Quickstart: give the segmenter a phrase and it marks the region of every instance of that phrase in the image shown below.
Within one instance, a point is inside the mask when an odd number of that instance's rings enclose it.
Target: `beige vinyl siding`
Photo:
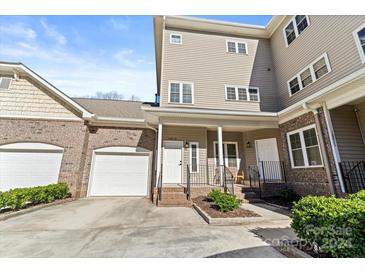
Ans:
[[[358,110],[359,124],[361,128],[363,136],[362,135],[364,144],[365,144],[365,102],[363,102],[356,105],[355,106],[357,109]]]
[[[161,97],[161,107],[186,107],[220,109],[229,109],[251,111],[276,111],[277,109],[274,73],[272,69],[272,65],[270,45],[268,39],[260,39],[245,37],[236,37],[207,33],[182,30],[175,30],[167,29],[164,33],[164,52],[162,74]],[[168,81],[182,81],[194,83],[194,105],[168,104]],[[225,85],[230,85],[253,86],[259,88],[261,103],[254,102],[228,101],[225,100]],[[229,53],[226,52],[226,40],[241,41],[247,43],[248,51],[248,55]],[[182,35],[182,45],[170,44],[169,40],[171,33],[177,33]]]
[[[276,77],[277,87],[280,106],[281,110],[297,102],[331,84],[352,73],[363,67],[353,35],[353,31],[365,22],[365,16],[309,16],[310,24],[287,48],[285,44],[285,38],[283,34],[283,29],[293,16],[287,16],[274,33],[271,38],[272,55]],[[293,78],[293,77],[325,52],[327,53],[332,70],[333,71],[290,97],[288,92],[287,81]]]
[[[0,89],[0,115],[32,116],[36,117],[65,118],[79,118],[60,103],[54,99],[43,90],[27,78],[21,78],[18,80],[12,80],[9,89]]]
[[[336,140],[340,155],[342,161],[350,161],[365,160],[365,147],[361,135],[356,117],[353,106],[349,105],[345,105],[337,108],[330,111],[333,127],[336,138]]]

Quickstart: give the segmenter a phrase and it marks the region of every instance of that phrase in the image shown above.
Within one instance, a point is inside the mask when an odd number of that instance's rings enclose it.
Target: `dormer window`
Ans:
[[[11,81],[12,83],[12,78],[8,77],[0,77],[0,89],[9,89],[10,87]]]
[[[182,44],[182,35],[180,34],[179,34],[174,33],[170,34],[170,44]]]
[[[226,52],[230,53],[243,54],[247,54],[247,44],[246,42],[234,41],[228,41],[227,39],[226,44]]]
[[[285,40],[287,48],[310,24],[308,15],[295,15],[289,22],[283,30]]]

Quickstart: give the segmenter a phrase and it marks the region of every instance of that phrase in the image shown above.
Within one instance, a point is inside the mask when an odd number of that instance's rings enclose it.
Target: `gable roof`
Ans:
[[[127,118],[138,119],[143,119],[144,117],[141,107],[143,102],[136,101],[114,100],[104,99],[82,98],[73,98],[74,102],[75,101],[89,111],[99,117]]]
[[[15,75],[25,75],[29,77],[41,86],[45,88],[53,95],[72,109],[76,111],[82,118],[86,119],[90,119],[93,115],[93,114],[76,102],[69,97],[53,85],[22,63],[18,62],[6,62],[0,61],[0,72],[4,71],[8,73],[10,72]]]

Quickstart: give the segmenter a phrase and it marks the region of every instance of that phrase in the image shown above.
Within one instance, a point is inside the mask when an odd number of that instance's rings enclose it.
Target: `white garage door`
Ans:
[[[0,191],[4,191],[15,188],[24,187],[42,186],[50,184],[57,183],[63,154],[63,149],[59,147],[51,145],[39,143],[17,143],[0,146]]]
[[[94,153],[90,188],[89,192],[89,196],[146,196],[148,192],[149,162],[149,153],[123,152],[99,152]]]

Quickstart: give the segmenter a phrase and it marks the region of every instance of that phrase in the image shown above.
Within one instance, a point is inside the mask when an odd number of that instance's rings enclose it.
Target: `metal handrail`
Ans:
[[[343,177],[346,183],[346,192],[350,193],[354,193],[359,191],[365,189],[365,161],[363,160],[361,161],[345,161],[340,163],[341,170],[343,175]]]
[[[161,164],[160,172],[158,177],[157,192],[157,197],[156,202],[158,206],[158,201],[161,201],[162,195],[162,166]]]
[[[186,190],[187,200],[191,200],[191,187],[190,174],[190,170],[189,165],[187,165],[187,169],[186,184]]]
[[[235,177],[231,171],[228,167],[224,166],[223,172],[224,170],[224,177],[223,175],[224,181],[224,188],[226,192],[230,192],[230,194],[234,195],[234,189]]]

